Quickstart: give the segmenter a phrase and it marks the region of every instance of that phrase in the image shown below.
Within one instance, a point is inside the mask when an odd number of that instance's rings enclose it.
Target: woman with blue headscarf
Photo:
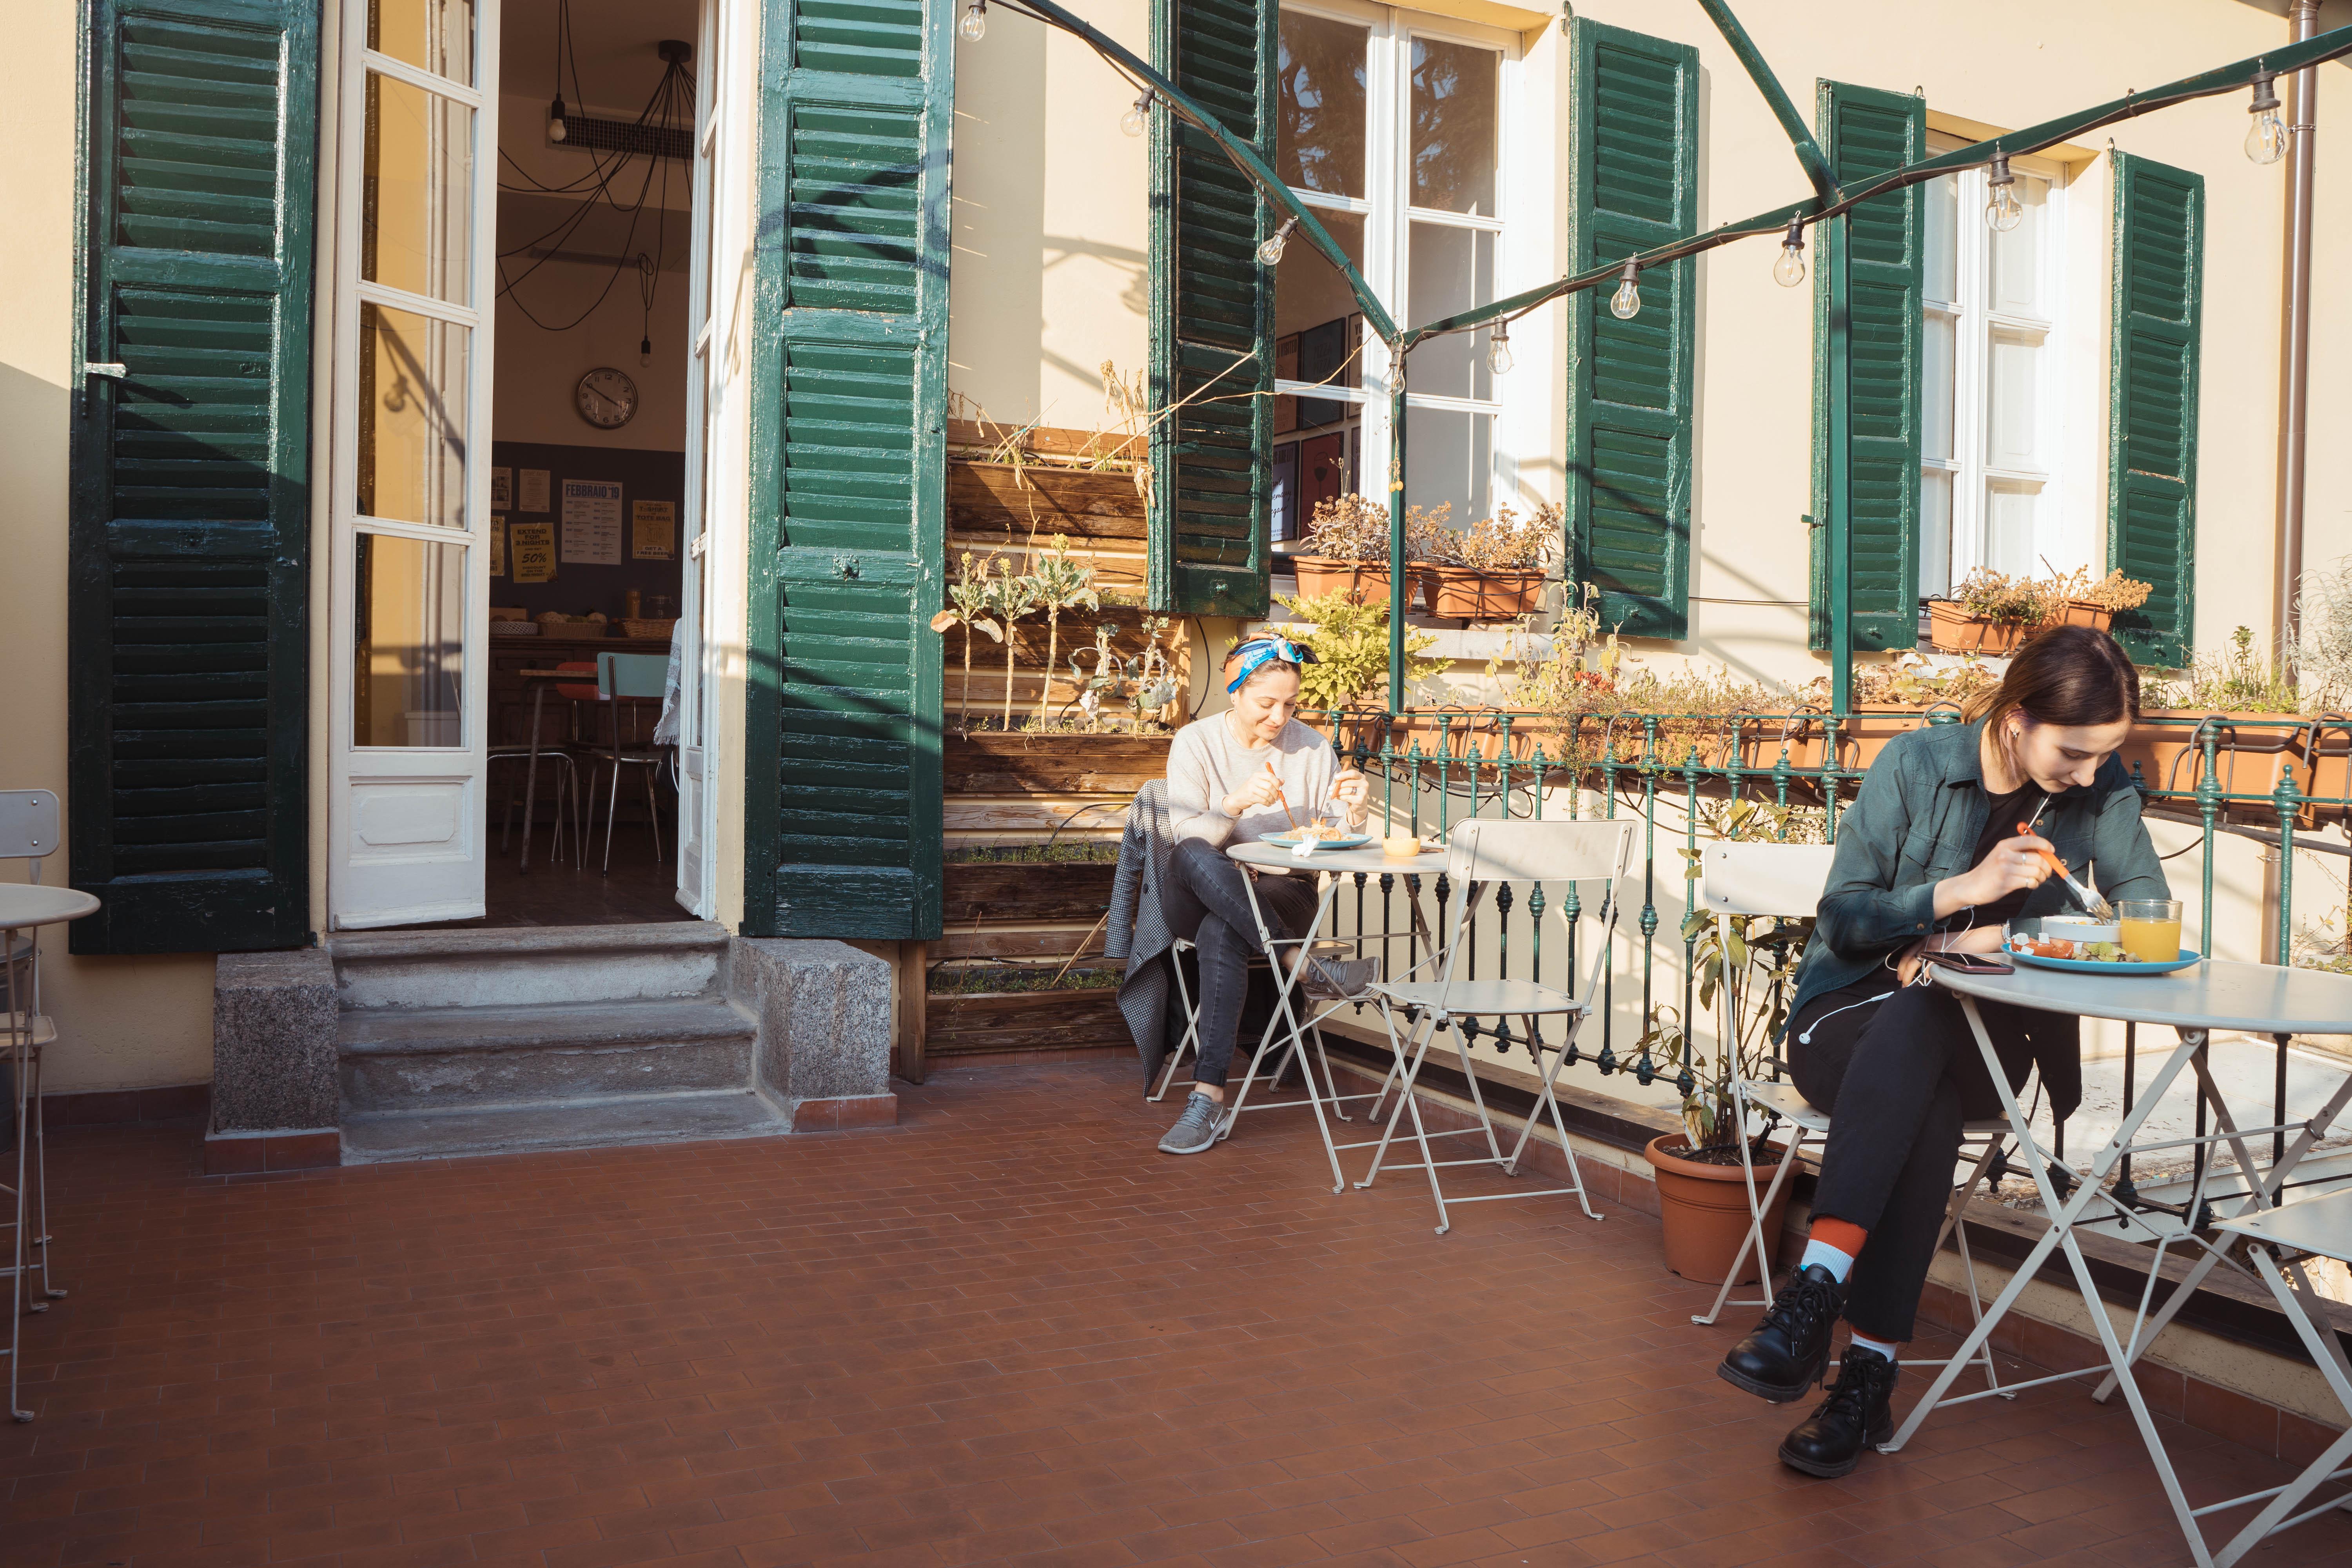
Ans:
[[[1260,947],[1245,878],[1255,881],[1258,906],[1276,936],[1303,937],[1318,906],[1314,877],[1244,867],[1223,853],[1233,844],[1252,842],[1321,814],[1327,802],[1341,802],[1351,825],[1361,826],[1368,815],[1369,785],[1360,772],[1339,766],[1328,739],[1297,720],[1300,664],[1313,660],[1312,653],[1281,637],[1245,640],[1230,654],[1223,669],[1233,704],[1226,711],[1180,730],[1169,754],[1168,794],[1176,844],[1160,900],[1170,931],[1196,944],[1201,975],[1195,1082],[1180,1120],[1158,1146],[1166,1153],[1192,1154],[1213,1147],[1223,1118],[1224,1086],[1240,1025],[1248,962]]]

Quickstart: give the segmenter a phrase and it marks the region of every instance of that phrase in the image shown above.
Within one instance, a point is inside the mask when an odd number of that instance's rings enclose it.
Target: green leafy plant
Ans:
[[[2229,646],[2218,653],[2196,655],[2181,679],[2143,682],[2143,704],[2146,708],[2290,714],[2300,710],[2301,703],[2294,675],[2266,651],[2256,649],[2253,630],[2242,625],[2234,628]]]
[[[1040,723],[1046,721],[1053,673],[1058,667],[1058,618],[1064,609],[1086,608],[1100,610],[1100,598],[1091,585],[1094,571],[1070,555],[1066,535],[1057,533],[1052,536],[1052,548],[1036,558],[1033,571],[1025,580],[1033,584],[1035,605],[1046,612],[1049,628],[1049,642],[1045,678],[1041,683],[1037,717]]]
[[[1317,661],[1302,667],[1300,702],[1305,709],[1337,709],[1385,688],[1389,671],[1390,618],[1386,603],[1354,604],[1342,594],[1311,598],[1277,595],[1277,601],[1297,620],[1310,624],[1302,634],[1297,626],[1284,629],[1316,655]],[[1419,658],[1440,640],[1431,632],[1407,631],[1405,679],[1409,687],[1443,673],[1449,667],[1446,660]]]
[[[1039,581],[1031,574],[1014,574],[1008,561],[998,558],[999,574],[994,583],[995,597],[994,605],[1003,619],[1007,675],[1003,696],[1003,728],[1011,731],[1016,640],[1013,635],[1015,622],[1039,606]],[[1051,666],[1047,666],[1046,677],[1050,682]]]
[[[949,606],[931,618],[930,629],[942,634],[958,624],[964,627],[962,684],[959,706],[959,725],[968,730],[972,632],[976,629],[1003,643],[1005,634],[992,616],[996,606],[996,587],[986,561],[977,563],[970,551],[961,553],[956,580],[946,586]]]

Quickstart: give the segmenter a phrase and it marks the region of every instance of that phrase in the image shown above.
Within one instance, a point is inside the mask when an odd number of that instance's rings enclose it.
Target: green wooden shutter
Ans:
[[[926,625],[941,605],[953,0],[770,0],[764,39],[753,363],[744,930],[753,934],[909,939],[940,934],[941,641]]]
[[[1920,545],[1921,373],[1925,204],[1918,186],[1909,186],[1857,205],[1846,219],[1816,226],[1812,477],[1813,517],[1827,520],[1832,501],[1827,491],[1830,274],[1840,247],[1848,247],[1851,331],[1851,418],[1853,645],[1856,650],[1908,648],[1916,645]],[[1917,97],[1825,81],[1818,86],[1817,127],[1838,181],[1851,186],[1922,158],[1926,150],[1925,101]],[[1825,526],[1812,529],[1812,645],[1818,649],[1829,646]]]
[[[2111,564],[2153,586],[2145,606],[2117,616],[2113,631],[2137,661],[2172,668],[2187,664],[2194,646],[2194,549],[2204,184],[2200,175],[2117,152],[2115,171],[2108,549]]]
[[[1163,111],[1154,116],[1150,193],[1150,387],[1156,407],[1192,399],[1151,427],[1148,590],[1155,609],[1249,616],[1265,613],[1268,602],[1271,400],[1273,383],[1274,271],[1256,263],[1254,247],[1270,232],[1271,214],[1249,180],[1209,137]],[[1231,133],[1273,163],[1276,0],[1155,0],[1151,23],[1154,63]]]
[[[72,882],[103,900],[102,911],[71,927],[71,951],[89,953],[251,950],[300,945],[309,935],[305,769],[310,353],[319,35],[316,0],[210,0],[200,7],[143,0],[94,0],[89,9],[84,253],[78,344],[89,362],[125,366],[121,376],[83,375],[74,402],[69,601],[70,848]]]
[[[1637,636],[1679,639],[1686,635],[1688,616],[1696,263],[1688,258],[1640,276],[1641,310],[1632,321],[1619,321],[1608,308],[1613,283],[1575,295],[1569,315],[1570,526],[1575,576],[1600,588],[1602,621]],[[1608,263],[1688,233],[1696,226],[1697,56],[1692,47],[1579,18],[1575,19],[1570,149],[1570,251],[1575,270]]]

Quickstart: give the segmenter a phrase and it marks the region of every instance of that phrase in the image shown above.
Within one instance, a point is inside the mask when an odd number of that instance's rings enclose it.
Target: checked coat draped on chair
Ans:
[[[1151,780],[1136,793],[1122,837],[1106,934],[1106,957],[1125,965],[1117,994],[1118,1005],[1137,1045],[1147,1094],[1167,1051],[1166,1009],[1171,985],[1169,964],[1174,939],[1161,913],[1159,890],[1164,885],[1174,847],[1165,780]]]

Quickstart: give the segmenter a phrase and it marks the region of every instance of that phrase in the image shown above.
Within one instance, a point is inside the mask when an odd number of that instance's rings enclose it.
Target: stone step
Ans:
[[[379,1007],[341,1011],[337,1019],[338,1074],[345,1117],[388,1111],[412,1112],[458,1107],[575,1106],[613,1097],[747,1090],[751,1084],[755,1023],[751,1015],[723,998],[542,1003],[493,1006]]]
[[[347,1113],[342,1123],[342,1161],[351,1164],[641,1144],[782,1136],[791,1131],[787,1117],[756,1092],[743,1089],[725,1091],[605,1099],[555,1105],[411,1112]]]
[[[723,991],[730,933],[715,921],[667,921],[598,926],[511,928],[490,931],[393,931],[336,933],[323,943],[334,963],[338,1005],[344,1009],[472,1007],[719,995]]]

